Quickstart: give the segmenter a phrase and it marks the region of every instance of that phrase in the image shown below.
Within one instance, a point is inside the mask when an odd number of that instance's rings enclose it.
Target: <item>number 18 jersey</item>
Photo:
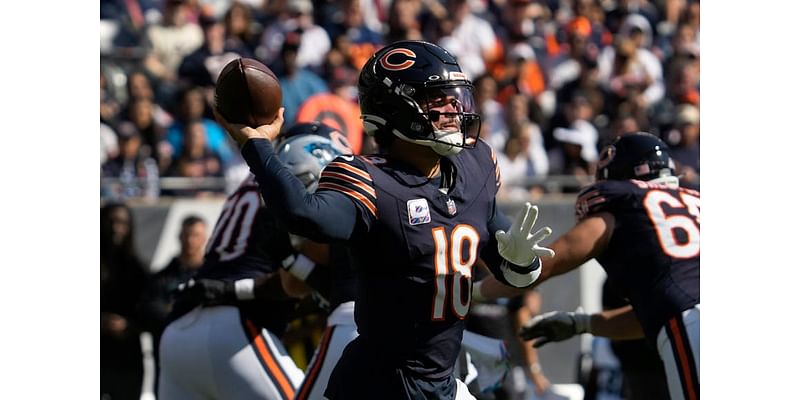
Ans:
[[[615,217],[614,233],[606,249],[597,259],[606,271],[610,279],[630,301],[643,327],[646,336],[654,342],[660,328],[671,318],[700,302],[700,191],[683,188],[676,188],[634,180],[620,181],[609,180],[599,182],[583,190],[576,201],[576,213],[578,220],[599,212],[608,212]]]
[[[335,191],[349,196],[358,207],[364,230],[357,239],[350,242],[352,259],[359,273],[359,281],[355,315],[360,336],[358,342],[361,361],[353,364],[368,368],[383,367],[400,368],[417,376],[434,379],[449,376],[460,350],[464,320],[470,307],[473,265],[490,239],[489,224],[494,212],[494,197],[497,190],[497,173],[491,148],[480,141],[476,148],[442,159],[442,168],[452,172],[449,192],[443,193],[438,184],[421,175],[407,164],[372,156],[342,156],[329,163],[321,175],[319,191]]]

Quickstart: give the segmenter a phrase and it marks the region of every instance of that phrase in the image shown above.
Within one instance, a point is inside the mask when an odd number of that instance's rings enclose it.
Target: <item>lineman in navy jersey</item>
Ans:
[[[359,80],[359,98],[366,129],[386,152],[380,157],[343,156],[330,163],[323,172],[318,191],[310,196],[278,160],[270,142],[276,137],[283,122],[281,112],[274,123],[254,128],[230,124],[216,116],[242,148],[242,154],[257,178],[267,201],[277,206],[289,229],[300,235],[323,241],[347,241],[360,276],[355,310],[360,336],[349,344],[331,376],[325,396],[332,399],[392,398],[471,398],[465,386],[451,375],[459,351],[464,319],[470,304],[472,265],[481,256],[498,280],[515,287],[529,287],[539,275],[540,255],[552,256],[552,251],[537,245],[551,233],[548,227],[531,234],[539,210],[528,203],[512,224],[496,209],[497,169],[489,146],[477,140],[480,118],[473,112],[472,87],[453,57],[435,44],[407,40],[382,48],[366,63]]]
[[[604,149],[598,166],[597,183],[583,190],[576,201],[577,225],[553,243],[558,256],[544,263],[539,283],[551,277],[568,272],[594,257],[606,270],[609,279],[629,301],[632,305],[591,315],[555,311],[534,317],[522,328],[521,335],[526,339],[536,339],[534,346],[540,346],[551,341],[560,341],[580,333],[590,333],[615,339],[631,339],[645,337],[658,351],[664,364],[670,395],[674,399],[695,399],[699,397],[700,211],[700,195],[698,191],[679,187],[667,146],[654,136],[642,132],[623,136]],[[484,296],[494,292],[488,281],[478,286]]]
[[[192,280],[183,287],[161,340],[160,359],[159,399],[261,399],[292,400],[304,374],[290,358],[279,339],[294,311],[296,300],[290,298],[281,290],[280,261],[292,253],[290,242],[275,234],[274,221],[265,210],[254,176],[249,176],[227,200],[208,243],[204,264]],[[255,297],[253,290],[256,281],[269,283],[258,287],[271,295]]]

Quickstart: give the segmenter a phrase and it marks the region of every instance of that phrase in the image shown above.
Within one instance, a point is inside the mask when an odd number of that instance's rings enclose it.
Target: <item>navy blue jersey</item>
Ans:
[[[314,265],[313,270],[305,276],[300,278],[304,280],[307,285],[313,289],[311,296],[319,307],[326,312],[331,312],[342,303],[355,301],[357,276],[349,256],[349,249],[343,244],[334,244],[329,247],[329,262],[325,265]]]
[[[281,240],[274,235],[285,234],[285,230],[276,228],[277,221],[270,214],[264,204],[254,177],[250,175],[226,200],[207,245],[204,263],[194,279],[211,279],[229,281],[249,278],[253,279],[276,273],[280,267],[280,261],[271,256],[268,252],[266,244]],[[242,313],[254,322],[279,335],[284,332],[298,301],[277,294],[274,299],[260,299],[236,303]],[[280,290],[279,285],[275,285],[276,290]]]
[[[344,246],[334,245],[330,249],[330,260],[332,276],[331,279],[331,292],[330,296],[331,302],[331,311],[339,305],[346,302],[353,301],[356,299],[357,282],[356,272],[350,260],[348,249]]]
[[[302,183],[280,162],[270,142],[264,139],[251,139],[242,148],[242,154],[258,180],[262,195],[291,232],[318,242],[329,243],[347,243],[358,277],[355,314],[360,336],[348,345],[332,374],[326,392],[327,398],[348,399],[390,395],[405,397],[412,393],[448,398],[455,392],[455,386],[449,378],[459,352],[465,317],[470,307],[473,263],[480,257],[499,281],[511,285],[532,285],[531,272],[541,266],[537,257],[530,266],[521,267],[509,264],[499,255],[494,234],[497,230],[508,230],[511,223],[496,207],[495,195],[499,186],[498,170],[493,152],[485,142],[479,141],[475,147],[441,159],[441,179],[428,179],[409,165],[377,157],[341,156],[329,163],[321,173],[317,192],[309,194]]]
[[[197,278],[232,280],[257,277],[276,272],[280,265],[280,260],[274,260],[268,253],[265,244],[272,240],[272,234],[278,232],[275,228],[276,221],[270,215],[263,203],[255,177],[251,175],[242,182],[237,190],[227,198],[207,245],[204,265],[198,273]]]
[[[602,181],[583,190],[576,201],[576,214],[579,219],[600,212],[608,212],[615,217],[615,228],[611,239],[605,251],[597,259],[607,272],[609,279],[631,303],[649,339],[654,341],[660,329],[671,318],[700,302],[700,191],[682,188],[673,189],[666,186],[634,180],[624,181]]]
[[[355,311],[361,341],[367,354],[375,359],[371,362],[404,369],[428,378],[439,378],[449,375],[459,352],[464,322],[470,303],[473,265],[491,239],[489,223],[495,214],[494,197],[498,187],[496,166],[490,147],[480,141],[476,149],[463,151],[457,155],[442,159],[442,169],[452,171],[452,183],[448,193],[442,193],[437,185],[408,165],[374,156],[340,156],[326,166],[321,175],[318,192],[333,191],[345,194],[358,206],[360,222],[363,226],[350,241],[352,259],[359,273],[358,294]]]

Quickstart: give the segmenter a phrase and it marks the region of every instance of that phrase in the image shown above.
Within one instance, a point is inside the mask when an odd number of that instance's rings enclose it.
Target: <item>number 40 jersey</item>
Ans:
[[[671,318],[700,303],[700,191],[683,188],[671,188],[667,186],[634,180],[621,181],[609,180],[599,182],[583,190],[576,201],[576,214],[579,220],[596,213],[607,212],[615,217],[614,232],[605,252],[597,259],[607,272],[610,280],[622,290],[631,303],[643,327],[646,337],[654,341],[660,328]]]

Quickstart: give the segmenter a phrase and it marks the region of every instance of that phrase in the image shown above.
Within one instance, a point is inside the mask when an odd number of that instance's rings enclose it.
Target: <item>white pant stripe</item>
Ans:
[[[667,330],[672,328],[668,326],[663,327],[659,332],[657,340],[658,344],[658,351],[664,364],[671,399],[676,400],[689,400],[684,395],[684,389],[680,374],[687,368],[682,367],[684,363],[694,361],[694,369],[698,374],[689,379],[696,379],[699,387],[699,380],[700,360],[699,356],[700,338],[700,314],[699,305],[682,313],[682,318],[686,331],[686,339],[688,339],[688,348],[684,348],[684,359],[676,358],[676,354],[673,342],[671,341]],[[699,398],[699,393],[696,393],[693,387],[685,389]],[[683,340],[683,335],[676,340]],[[688,364],[689,370],[693,369]],[[687,346],[681,342],[683,346]]]

